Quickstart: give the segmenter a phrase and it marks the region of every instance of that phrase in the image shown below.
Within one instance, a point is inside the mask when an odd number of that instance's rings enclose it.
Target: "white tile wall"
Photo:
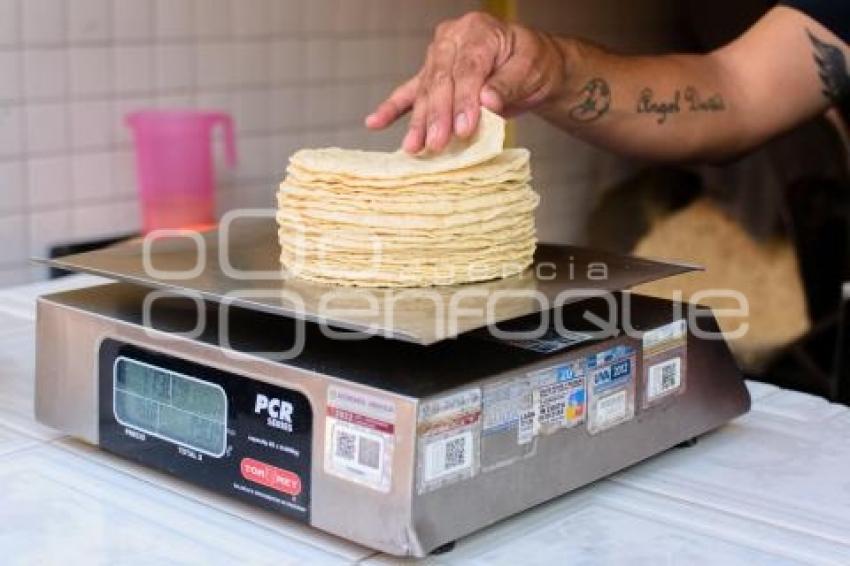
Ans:
[[[49,157],[31,157],[28,161],[27,175],[28,189],[28,206],[31,212],[47,208],[70,205],[72,201],[72,185],[69,181],[70,177],[70,158],[64,155]]]
[[[95,152],[83,154],[77,154],[72,161],[72,183],[74,200],[100,202],[110,199],[114,192],[111,167],[111,154],[107,152]]]
[[[0,214],[22,211],[25,202],[24,187],[24,171],[23,162],[16,160],[0,162]]]
[[[118,95],[130,95],[154,91],[154,73],[154,51],[149,46],[141,45],[139,46],[116,46],[112,48],[112,69],[113,75],[112,80],[113,92]]]
[[[219,162],[219,211],[238,206],[273,206],[273,191],[291,152],[306,145],[331,144],[388,148],[398,142],[399,131],[381,135],[369,134],[361,125],[363,116],[398,81],[416,71],[435,21],[478,7],[478,0],[65,0],[0,0],[0,243],[0,286],[25,281],[44,272],[30,269],[26,256],[43,254],[54,243],[124,234],[139,229],[131,141],[122,117],[128,112],[148,106],[223,108],[236,117],[241,163],[232,173]]]
[[[66,150],[68,138],[68,117],[67,104],[61,102],[57,103],[45,103],[33,104],[26,107],[26,146],[28,154],[39,154],[60,152]]]
[[[17,99],[20,95],[20,59],[12,52],[0,52],[0,100],[12,100]]]
[[[68,52],[69,89],[72,97],[95,96],[104,96],[110,93],[112,78],[112,62],[110,58],[110,51],[102,47],[71,47]]]
[[[22,214],[14,214],[3,217],[0,221],[0,253],[0,265],[6,265],[18,262],[24,261],[27,256],[28,247],[27,243],[28,237],[28,231],[26,225],[28,219],[26,215]]]
[[[67,79],[66,52],[60,48],[38,48],[24,50],[23,57],[24,96],[29,100],[52,99],[63,97],[67,89]]]
[[[68,10],[67,26],[68,40],[72,42],[94,42],[106,40],[109,34],[109,0],[74,0],[73,9]]]
[[[19,156],[24,151],[24,107],[20,105],[12,103],[4,103],[0,105],[0,158],[12,156]]]
[[[160,39],[179,39],[190,37],[193,31],[193,0],[157,0],[155,7],[155,27],[156,37]],[[203,10],[203,6],[201,3],[197,9]]]
[[[151,39],[153,30],[153,24],[154,4],[153,0],[112,0],[112,29],[113,39],[119,42],[123,41],[142,40]]]
[[[65,37],[65,12],[68,5],[65,0],[26,0],[21,2],[22,14],[22,21],[21,26],[24,43],[32,45],[47,44],[47,45],[61,43]]]
[[[16,44],[19,37],[19,24],[17,0],[0,0],[0,45],[7,46]]]

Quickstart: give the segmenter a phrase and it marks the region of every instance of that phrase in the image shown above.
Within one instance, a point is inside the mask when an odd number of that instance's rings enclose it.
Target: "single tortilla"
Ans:
[[[319,172],[303,169],[291,161],[287,169],[287,176],[298,184],[304,184],[313,182],[338,184],[354,187],[366,187],[373,190],[402,188],[414,185],[431,185],[433,189],[439,189],[453,184],[468,185],[486,185],[513,180],[526,180],[530,175],[529,159],[530,155],[527,149],[519,148],[512,148],[502,151],[489,160],[462,169],[424,173],[413,173],[399,177],[367,178],[332,172]],[[376,152],[360,152],[364,153],[380,153]],[[381,155],[395,155],[386,153]]]
[[[503,151],[505,123],[504,119],[486,109],[482,109],[479,127],[469,140],[454,138],[444,150],[437,154],[425,152],[413,156],[401,150],[392,153],[343,149],[339,148],[307,149],[298,151],[290,158],[290,162],[301,169],[309,171],[349,176],[361,179],[394,179],[453,171],[489,161]]]

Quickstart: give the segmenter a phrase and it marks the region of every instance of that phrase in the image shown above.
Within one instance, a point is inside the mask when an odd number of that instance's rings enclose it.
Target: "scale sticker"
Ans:
[[[613,393],[600,397],[595,404],[595,421],[596,427],[600,429],[609,427],[620,422],[626,418],[628,409],[627,400],[627,392],[624,388]]]
[[[675,394],[680,394],[685,390],[686,370],[687,325],[685,319],[679,319],[644,333],[643,338],[644,381],[645,385],[644,398],[644,406],[648,406],[662,399]]]
[[[482,394],[480,389],[476,387],[458,392],[435,400],[422,403],[419,408],[417,432],[418,441],[417,476],[417,490],[420,495],[439,488],[474,476],[480,467],[480,447]]]
[[[528,444],[532,441],[537,432],[535,424],[536,422],[536,412],[533,407],[525,410],[520,413],[519,417],[517,435],[517,443],[520,445]]]
[[[532,445],[518,443],[523,437],[521,430],[526,430],[529,425],[529,417],[525,414],[530,407],[531,392],[529,382],[525,374],[517,374],[507,380],[484,385],[482,396],[482,429],[480,443],[480,465],[482,471],[487,471],[508,465],[531,454]]]
[[[445,476],[465,470],[471,469],[474,438],[472,430],[467,430],[461,433],[432,441],[425,446],[425,467],[423,472],[424,482],[433,482]]]
[[[584,421],[585,413],[586,387],[582,359],[572,361],[529,373],[525,381],[526,387],[524,395],[516,398],[519,404],[517,411],[517,444],[527,444],[538,434],[550,434],[561,428],[570,428]]]
[[[634,415],[635,382],[634,378],[636,359],[635,348],[627,345],[620,345],[586,357],[585,362],[590,391],[587,427],[589,433],[594,434],[630,420]]]
[[[529,383],[524,379],[512,379],[512,380],[484,387],[482,405],[482,436],[506,431],[517,427],[518,420],[523,398],[529,394]]]
[[[514,346],[539,353],[552,353],[589,340],[593,337],[586,333],[571,331],[565,329],[557,330],[553,328],[548,328],[544,335],[538,338],[530,339],[503,339],[503,341]]]
[[[687,332],[687,327],[685,319],[679,319],[644,333],[642,338],[643,344],[644,356],[648,357],[665,350],[684,345],[686,340]]]
[[[586,389],[583,365],[579,359],[545,370],[548,375],[545,379],[538,375],[537,380],[538,384],[533,390],[532,396],[536,417],[538,432],[548,433],[561,428],[569,428],[583,422],[585,413],[585,407]]]
[[[647,371],[648,376],[647,381],[647,400],[654,400],[660,397],[668,394],[680,388],[682,381],[682,360],[679,356],[671,359],[658,363],[649,367]]]
[[[395,440],[395,423],[396,411],[394,402],[355,390],[330,385],[328,389],[324,466],[327,473],[371,488],[385,493],[390,490],[392,477],[392,462]]]
[[[587,392],[583,356],[550,367],[515,376],[508,380],[483,386],[481,447],[480,452],[481,470],[488,471],[503,467],[534,454],[534,437],[539,434],[548,434],[560,429],[573,427],[585,421]]]

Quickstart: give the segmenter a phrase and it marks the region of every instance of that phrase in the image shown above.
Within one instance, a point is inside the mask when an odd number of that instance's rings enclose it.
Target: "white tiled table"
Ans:
[[[452,552],[429,558],[428,563],[517,564],[792,564],[797,563],[850,564],[850,410],[813,397],[751,382],[754,410],[687,449],[673,450],[622,473],[503,522],[459,542]],[[77,277],[0,291],[0,564],[280,564],[391,563],[394,559],[270,514],[253,512],[244,506],[110,456],[39,425],[32,420],[35,296],[49,291],[95,283],[95,278]]]

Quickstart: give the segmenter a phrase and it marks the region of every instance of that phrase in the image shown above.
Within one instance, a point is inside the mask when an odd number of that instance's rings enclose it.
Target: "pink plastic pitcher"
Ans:
[[[220,123],[224,128],[226,157],[229,167],[236,164],[236,151],[232,119],[227,113],[199,111],[170,111],[146,110],[126,115],[126,123],[132,130],[135,143],[139,194],[143,217],[143,229],[146,234],[152,230],[181,228],[202,229],[215,224],[214,170],[212,156],[212,129]]]

